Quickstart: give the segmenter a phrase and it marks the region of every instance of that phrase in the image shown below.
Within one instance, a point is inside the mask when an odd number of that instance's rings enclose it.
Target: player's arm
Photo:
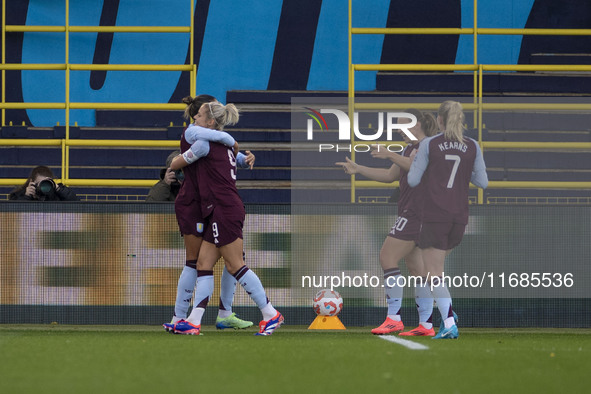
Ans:
[[[407,172],[409,171],[412,162],[412,158],[404,156],[395,152],[391,152],[383,145],[375,144],[371,145],[372,149],[371,154],[373,158],[387,159],[395,164],[403,170]]]
[[[236,157],[237,165],[240,168],[246,168],[253,169],[254,164],[255,160],[255,155],[250,152],[247,149],[246,154],[239,152]]]
[[[486,167],[481,149],[476,142],[475,145],[477,150],[471,178],[471,182],[478,187],[485,189],[488,185],[488,177],[486,171]]]
[[[193,144],[199,140],[207,140],[207,141],[220,143],[229,147],[234,147],[236,143],[235,139],[229,134],[223,131],[216,130],[204,128],[193,124],[189,125],[185,131],[185,138],[188,143]]]
[[[359,174],[364,176],[370,179],[380,182],[389,183],[399,179],[400,177],[400,169],[397,165],[392,165],[389,169],[379,168],[374,168],[360,165],[352,161],[346,156],[346,162],[336,162],[335,164],[341,166],[347,174]]]
[[[206,156],[209,152],[209,142],[204,140],[198,140],[191,145],[190,149],[175,157],[171,163],[170,168],[174,171],[183,168],[192,163],[196,161],[200,158]]]
[[[407,180],[410,187],[416,187],[420,182],[423,175],[426,170],[429,163],[429,144],[430,138],[421,141],[418,151],[411,165],[407,176]]]

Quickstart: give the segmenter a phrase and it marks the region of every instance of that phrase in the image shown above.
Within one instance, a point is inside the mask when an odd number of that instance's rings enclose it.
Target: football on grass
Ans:
[[[313,303],[313,308],[317,315],[326,316],[336,316],[342,309],[343,305],[343,301],[341,295],[337,291],[326,289],[321,290],[315,295]]]

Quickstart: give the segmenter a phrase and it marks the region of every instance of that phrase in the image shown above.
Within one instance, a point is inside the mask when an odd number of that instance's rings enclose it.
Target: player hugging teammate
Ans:
[[[262,312],[263,319],[259,324],[259,332],[255,335],[271,335],[283,322],[284,318],[271,304],[257,275],[244,264],[243,255],[243,234],[242,230],[245,217],[244,205],[237,191],[236,185],[237,153],[237,143],[232,139],[215,142],[213,137],[207,138],[198,136],[204,132],[222,135],[223,126],[236,124],[239,118],[238,109],[232,104],[224,105],[215,100],[201,104],[196,114],[191,116],[195,121],[193,127],[195,134],[188,149],[174,159],[169,168],[176,170],[195,164],[194,198],[190,200],[189,206],[199,211],[201,222],[191,224],[202,237],[197,256],[194,307],[189,316],[173,322],[164,324],[164,328],[177,334],[196,335],[201,334],[201,320],[214,289],[213,269],[220,256],[224,258],[226,271],[240,283]],[[185,130],[184,138],[188,137]]]

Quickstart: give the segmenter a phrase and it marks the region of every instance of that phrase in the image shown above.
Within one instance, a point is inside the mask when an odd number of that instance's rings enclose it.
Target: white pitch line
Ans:
[[[379,336],[379,338],[398,344],[410,349],[415,350],[426,350],[430,348],[426,346],[426,345],[408,340],[402,339],[398,337],[389,335],[381,335],[383,336]]]

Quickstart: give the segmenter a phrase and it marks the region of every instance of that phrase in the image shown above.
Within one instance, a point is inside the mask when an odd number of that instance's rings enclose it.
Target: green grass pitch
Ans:
[[[201,337],[166,334],[159,326],[30,326],[2,325],[0,329],[0,393],[258,393],[275,392],[298,393],[368,393],[377,392],[424,393],[489,393],[509,392],[538,393],[561,392],[578,393],[591,391],[591,329],[460,329],[459,340],[432,340],[428,338],[409,338],[427,346],[427,350],[411,350],[369,334],[369,328],[349,328],[345,331],[310,331],[303,327],[285,325],[271,337],[254,337],[254,329],[239,331],[218,331],[207,327]]]

